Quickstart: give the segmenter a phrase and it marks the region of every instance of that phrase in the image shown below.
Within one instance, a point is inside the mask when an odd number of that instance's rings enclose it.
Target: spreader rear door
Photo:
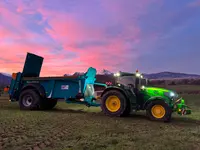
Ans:
[[[24,66],[23,71],[22,73],[23,77],[39,77],[41,69],[43,62],[43,57],[41,57],[31,53],[27,53],[27,54]]]

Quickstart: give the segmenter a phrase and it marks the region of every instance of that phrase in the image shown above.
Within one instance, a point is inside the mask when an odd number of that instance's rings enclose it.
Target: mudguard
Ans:
[[[160,96],[154,96],[156,97],[152,97],[147,100],[143,105],[144,110],[150,102],[156,100],[163,100],[166,104],[170,105],[170,103],[168,102],[171,102],[167,99]]]
[[[36,89],[40,95],[41,96],[45,98],[46,96],[45,90],[43,86],[41,84],[35,83],[30,83],[32,84],[27,84],[21,89],[20,94],[23,90],[30,89]]]
[[[133,94],[135,93],[133,93],[129,90],[122,88],[124,87],[114,86],[109,86],[111,87],[107,87],[103,92],[101,95],[101,97],[107,92],[111,90],[117,90],[123,93],[124,95],[127,99],[128,101],[129,99],[130,105],[134,103],[135,105],[136,101],[136,96]]]

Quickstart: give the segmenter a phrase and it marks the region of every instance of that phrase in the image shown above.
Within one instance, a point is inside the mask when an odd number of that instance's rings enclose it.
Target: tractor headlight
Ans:
[[[170,97],[174,97],[175,95],[175,93],[174,92],[170,92]]]
[[[178,94],[174,92],[165,92],[165,96],[166,96],[174,100],[178,98]]]

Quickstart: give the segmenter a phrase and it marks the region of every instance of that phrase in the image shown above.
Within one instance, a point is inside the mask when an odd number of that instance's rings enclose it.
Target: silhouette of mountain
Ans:
[[[154,73],[148,74],[144,74],[145,77],[149,79],[171,79],[186,78],[200,78],[200,75],[192,74],[181,73],[169,72],[161,72],[159,73]]]
[[[6,86],[10,84],[11,80],[11,76],[9,74],[1,73],[0,74],[0,86]]]

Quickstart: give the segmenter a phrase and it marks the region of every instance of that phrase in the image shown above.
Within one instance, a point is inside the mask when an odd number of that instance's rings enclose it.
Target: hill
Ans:
[[[11,76],[9,74],[1,73],[0,74],[0,86],[6,86],[10,84],[11,80]]]
[[[170,72],[164,71],[166,72],[152,73],[148,74],[146,73],[142,73],[145,75],[143,76],[149,79],[186,79],[199,78],[200,80],[200,75],[194,74],[179,73],[177,72]],[[113,73],[109,71],[104,69],[103,71],[98,74],[105,75],[113,75]]]
[[[194,74],[179,73],[171,72],[158,72],[160,73],[156,73],[144,74],[145,77],[149,79],[200,79],[200,75]],[[6,73],[0,73],[0,85],[3,86],[9,85],[11,80],[11,75]],[[111,80],[113,73],[107,70],[103,70],[102,72],[98,73],[98,77],[96,77],[101,79],[99,80],[106,80],[104,81]],[[79,75],[84,73],[76,72],[75,71],[74,75]],[[65,74],[66,77],[69,74]],[[105,78],[106,75],[106,79],[102,79]]]
[[[144,74],[145,77],[149,79],[181,79],[179,78],[183,79],[200,78],[200,75],[192,74],[181,73],[169,72],[162,72],[158,73],[154,73],[148,74]]]

